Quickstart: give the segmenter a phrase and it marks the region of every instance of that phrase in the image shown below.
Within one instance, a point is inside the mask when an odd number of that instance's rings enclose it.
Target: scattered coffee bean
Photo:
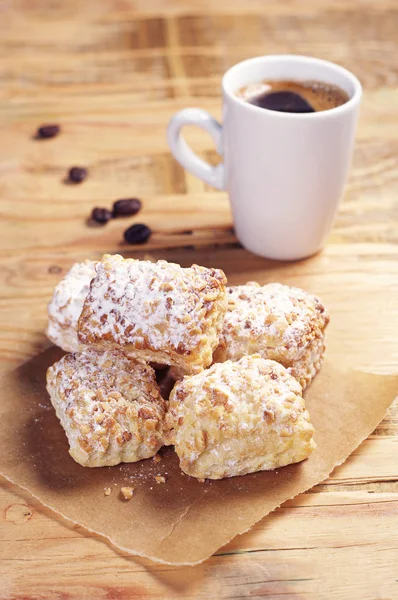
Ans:
[[[113,207],[113,217],[130,216],[137,214],[141,208],[142,204],[140,200],[136,198],[131,198],[127,199],[121,199],[114,202]]]
[[[48,124],[40,127],[38,129],[36,133],[36,139],[49,139],[57,136],[60,132],[60,126],[56,124]]]
[[[97,222],[95,223],[106,224],[112,217],[112,212],[105,208],[99,208],[97,207],[92,210],[91,216],[91,220]]]
[[[143,224],[135,224],[130,227],[124,232],[124,239],[127,243],[132,244],[144,244],[150,237],[152,233],[151,229],[147,226]]]
[[[69,170],[68,175],[68,180],[71,182],[76,183],[80,183],[84,181],[86,179],[88,172],[86,168],[74,166]]]

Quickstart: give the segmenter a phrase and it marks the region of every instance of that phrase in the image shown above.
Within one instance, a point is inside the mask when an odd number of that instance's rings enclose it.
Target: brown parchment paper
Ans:
[[[0,472],[9,480],[28,490],[33,496],[62,516],[103,536],[125,551],[161,562],[173,564],[195,564],[207,558],[236,535],[245,532],[255,523],[282,503],[325,479],[375,428],[398,392],[398,376],[381,376],[352,371],[344,372],[326,361],[320,373],[305,394],[307,404],[316,432],[317,449],[307,461],[270,472],[264,472],[218,481],[201,483],[181,473],[176,456],[171,448],[162,449],[162,461],[157,463],[150,459],[139,463],[93,469],[81,467],[69,456],[66,438],[48,398],[45,387],[45,373],[48,366],[60,358],[62,354],[58,349],[51,348],[0,379]],[[119,493],[121,486],[134,486],[136,495],[128,502],[121,500]],[[166,484],[156,484],[155,475],[164,475]],[[112,487],[112,494],[106,498],[103,490]]]

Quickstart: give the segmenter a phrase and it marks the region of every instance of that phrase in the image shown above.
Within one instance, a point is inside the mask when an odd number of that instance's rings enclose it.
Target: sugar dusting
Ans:
[[[240,464],[252,460],[251,470],[259,470],[255,465],[268,461],[268,465],[261,468],[270,468],[277,459],[272,456],[256,456],[254,450],[263,448],[263,437],[274,433],[283,443],[289,438],[293,438],[298,457],[307,448],[311,452],[313,429],[303,400],[301,386],[282,365],[274,361],[264,359],[258,355],[245,356],[237,362],[229,361],[214,364],[211,368],[177,383],[171,395],[167,422],[171,432],[171,436],[184,471],[197,477],[211,477],[216,479],[229,476],[242,474]],[[250,447],[245,448],[245,441],[250,439]],[[241,440],[240,447],[236,446],[237,440]]]
[[[160,261],[155,263],[123,258],[117,255],[105,257],[96,267],[96,276],[92,283],[79,324],[79,339],[84,343],[109,343],[124,346],[129,345],[129,351],[142,350],[176,353],[178,357],[188,356],[199,348],[206,354],[206,360],[211,361],[211,353],[217,344],[223,314],[226,310],[225,277],[222,271],[194,265],[190,268],[183,268],[176,264]]]
[[[47,388],[54,407],[68,438],[70,446],[70,453],[75,460],[84,466],[96,466],[113,465],[122,462],[132,462],[153,456],[162,445],[162,424],[166,407],[156,382],[154,370],[148,365],[132,360],[121,352],[116,350],[101,352],[88,348],[85,353],[68,354],[48,369],[47,377]]]
[[[58,284],[55,288],[52,299],[49,304],[48,309],[49,320],[46,334],[52,342],[66,351],[71,352],[80,351],[82,347],[77,338],[77,330],[78,320],[83,307],[84,301],[89,290],[91,280],[95,275],[95,261],[87,260],[80,263],[75,263],[67,274]]]
[[[220,345],[225,349],[220,353],[224,359],[238,360],[243,356],[257,352],[267,358],[279,361],[286,366],[290,366],[290,362],[299,358],[306,350],[307,345],[322,334],[329,320],[327,312],[319,299],[303,290],[278,283],[272,283],[262,286],[252,283],[247,285],[228,287],[228,309],[224,322]]]

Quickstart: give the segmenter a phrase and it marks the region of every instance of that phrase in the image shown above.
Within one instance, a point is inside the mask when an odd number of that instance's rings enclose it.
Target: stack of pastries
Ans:
[[[115,465],[124,462],[133,462],[154,456],[163,445],[173,445],[184,473],[199,478],[218,479],[285,466],[306,459],[315,448],[314,433],[302,394],[320,368],[325,347],[324,338],[329,316],[319,299],[302,290],[275,283],[262,286],[256,283],[229,287],[223,271],[194,265],[188,269],[165,261],[151,262],[106,255],[99,262],[87,261],[75,265],[57,286],[49,306],[48,337],[68,354],[47,370],[47,388],[57,415],[67,435],[71,456],[81,465],[90,467]],[[168,400],[162,399],[152,363],[167,365],[177,379]]]

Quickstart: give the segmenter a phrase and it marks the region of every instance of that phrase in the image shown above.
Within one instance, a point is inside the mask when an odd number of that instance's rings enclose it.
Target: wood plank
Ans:
[[[133,558],[113,550],[97,537],[50,519],[46,509],[7,488],[0,495],[0,514],[4,514],[3,531],[8,553],[2,556],[3,582],[2,592],[8,590],[8,598],[13,597],[14,590],[47,600],[53,600],[56,594],[67,594],[68,599],[81,598],[141,598],[145,596],[167,598],[243,598],[248,597],[297,598],[302,597],[317,600],[321,598],[351,599],[354,592],[360,599],[394,598],[398,589],[394,577],[398,544],[398,503],[396,494],[370,494],[365,492],[305,494],[291,501],[262,521],[250,532],[236,539],[203,565],[187,568],[150,564],[147,560]],[[57,579],[50,564],[57,564]],[[371,564],[373,568],[364,570],[363,564]]]
[[[325,483],[330,484],[344,484],[380,481],[398,481],[398,467],[396,459],[398,452],[398,436],[386,437],[375,436],[366,440],[351,454],[349,459],[341,466],[336,468]]]

